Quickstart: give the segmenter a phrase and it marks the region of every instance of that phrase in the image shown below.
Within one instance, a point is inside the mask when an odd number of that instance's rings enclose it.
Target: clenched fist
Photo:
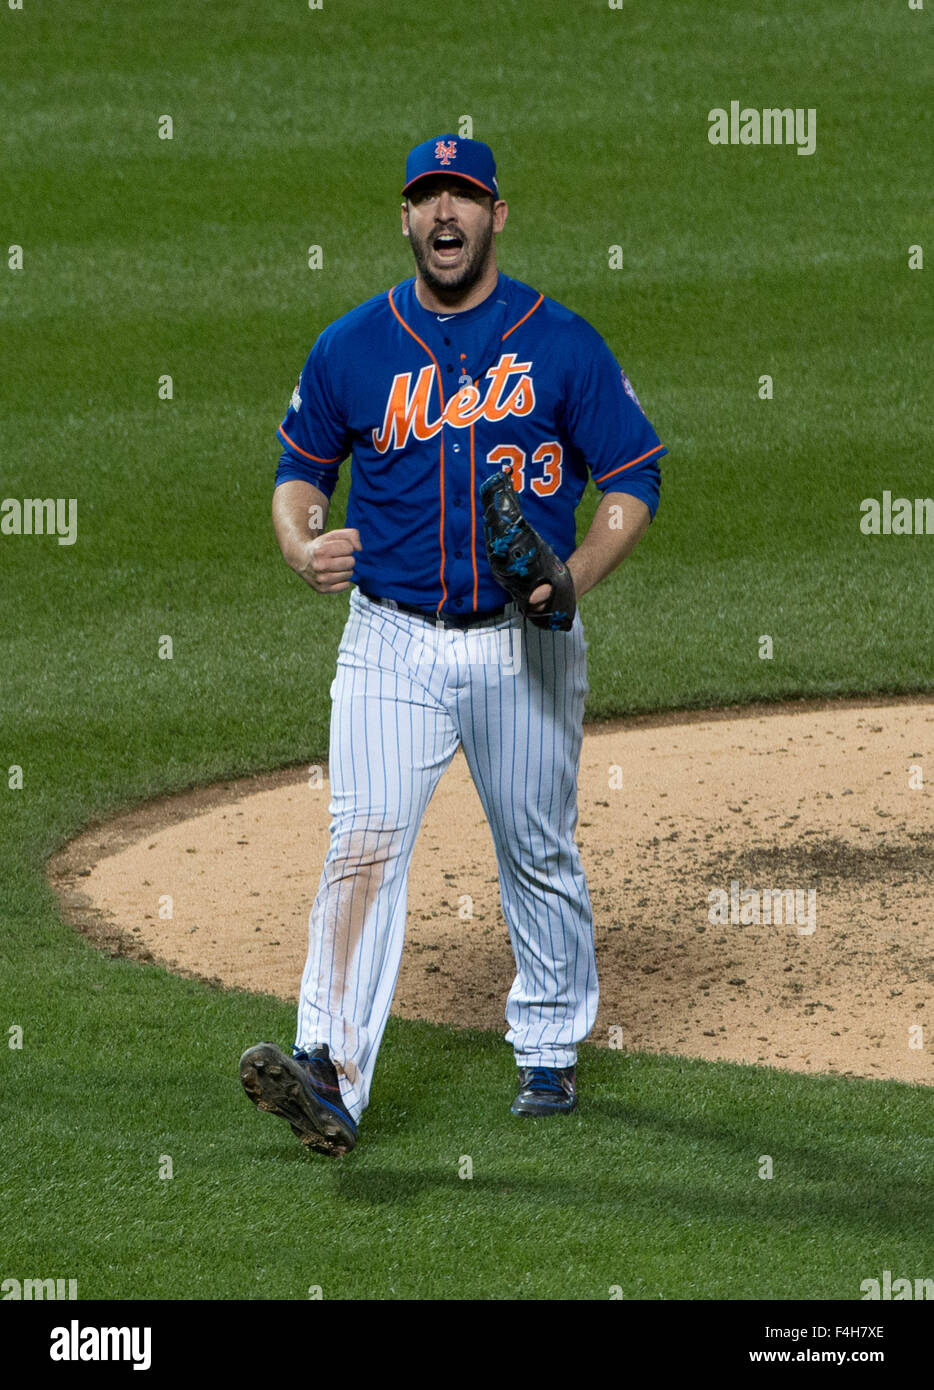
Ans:
[[[290,561],[291,567],[317,592],[323,594],[340,592],[350,587],[355,561],[354,552],[362,549],[359,533],[354,527],[326,532],[302,544]]]

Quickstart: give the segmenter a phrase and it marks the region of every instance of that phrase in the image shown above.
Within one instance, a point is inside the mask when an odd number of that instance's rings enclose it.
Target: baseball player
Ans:
[[[576,602],[614,569],[642,537],[658,507],[662,446],[606,342],[583,318],[497,269],[496,240],[508,220],[491,149],[481,142],[445,134],[417,146],[408,155],[400,221],[415,259],[415,276],[369,300],[325,328],[310,352],[277,435],[283,447],[275,481],[272,518],[283,557],[317,594],[352,593],[331,690],[329,848],[309,921],[309,946],[291,1058],[269,1042],[252,1047],[240,1059],[240,1082],[258,1107],[284,1118],[308,1148],[337,1156],[354,1148],[391,1004],[403,946],[409,864],[425,808],[456,750],[462,746],[495,843],[501,899],[517,970],[506,1004],[507,1037],[519,1069],[513,1115],[542,1117],[574,1110],[577,1045],[593,1029],[598,1001],[591,904],[575,840],[578,770],[587,682],[585,635]],[[330,498],[347,455],[351,472],[345,528],[325,530]],[[575,511],[590,476],[603,496],[584,541],[575,547]]]

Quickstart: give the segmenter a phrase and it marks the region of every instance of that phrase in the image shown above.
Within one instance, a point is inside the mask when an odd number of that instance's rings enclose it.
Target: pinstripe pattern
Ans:
[[[404,939],[409,864],[422,818],[440,778],[461,743],[495,842],[502,905],[518,970],[506,1004],[507,1033],[519,1065],[572,1066],[578,1044],[594,1026],[598,997],[591,905],[574,837],[577,818],[576,791],[586,684],[586,643],[579,613],[571,633],[553,633],[522,623],[512,604],[498,624],[465,632],[441,628],[410,615],[373,604],[354,588],[332,688],[330,845],[309,920],[309,950],[301,987],[297,1045],[308,1048],[326,1042],[339,1068],[344,1102],[356,1120],[365,1108],[396,982]]]

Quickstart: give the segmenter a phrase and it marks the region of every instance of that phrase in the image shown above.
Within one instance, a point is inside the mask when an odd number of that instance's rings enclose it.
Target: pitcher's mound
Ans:
[[[852,702],[634,719],[587,728],[581,760],[578,837],[595,913],[601,1004],[592,1042],[810,1071],[933,1082],[932,946],[934,934],[934,790],[934,702],[912,700],[866,705]],[[325,772],[301,768],[165,798],[82,834],[49,864],[67,918],[112,952],[159,960],[173,970],[295,1000],[304,962],[307,917],[327,847],[329,789]],[[500,904],[491,836],[460,752],[439,785],[423,824],[410,873],[408,935],[394,1005],[398,1016],[504,1031],[504,1006],[514,969]]]

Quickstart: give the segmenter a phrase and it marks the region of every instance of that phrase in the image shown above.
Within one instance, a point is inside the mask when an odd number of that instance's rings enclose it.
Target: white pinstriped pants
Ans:
[[[513,604],[496,624],[464,631],[444,628],[370,601],[354,587],[331,692],[330,767],[330,846],[309,920],[309,951],[302,981],[296,1043],[305,1049],[326,1042],[339,1071],[344,1102],[356,1120],[365,1108],[399,970],[406,918],[408,870],[418,830],[438,781],[461,743],[494,839],[503,911],[518,967],[506,1004],[507,1037],[519,1065],[570,1066],[595,1021],[598,999],[591,904],[574,836],[577,819],[577,782],[585,695],[587,646],[579,613],[571,631],[552,633],[523,622]]]

